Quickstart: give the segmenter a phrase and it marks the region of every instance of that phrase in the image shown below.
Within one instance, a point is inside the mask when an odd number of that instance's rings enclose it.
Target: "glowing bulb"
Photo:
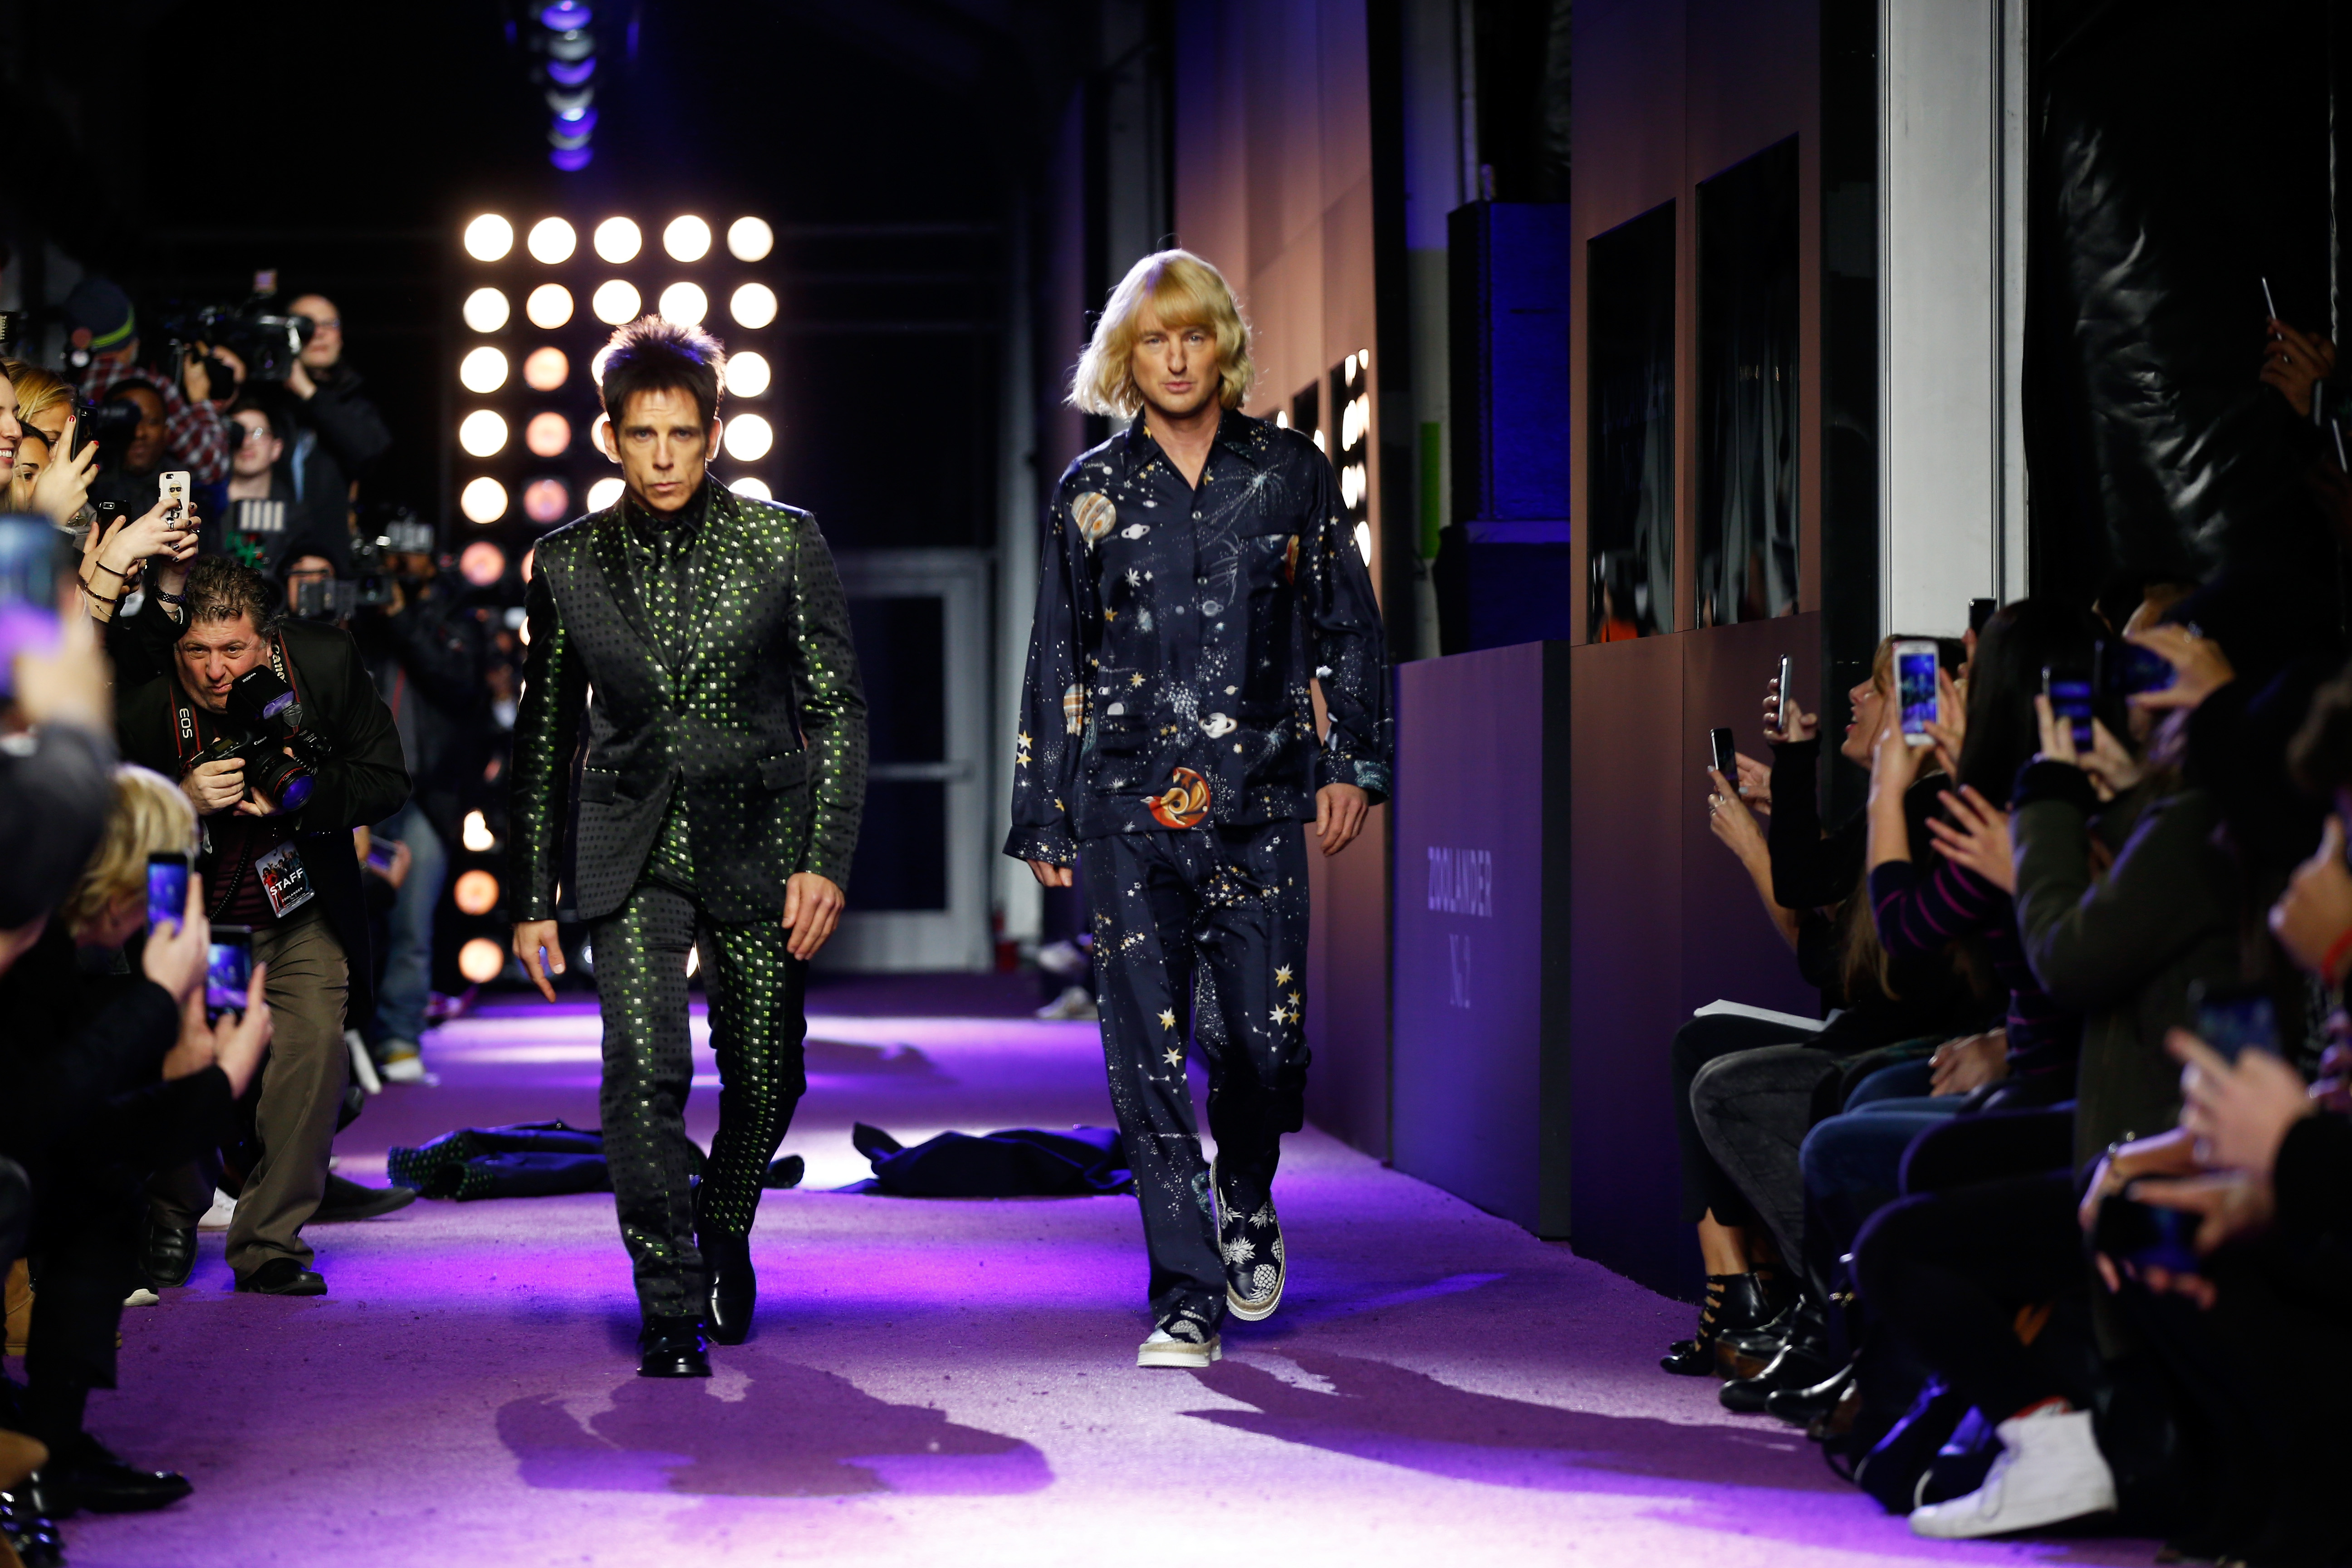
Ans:
[[[606,510],[619,502],[624,488],[624,481],[615,476],[594,480],[587,493],[585,505],[591,512]]]
[[[698,969],[698,945],[688,950],[685,965],[685,975],[689,978],[695,976]]]
[[[507,951],[492,939],[478,937],[470,940],[461,948],[457,962],[460,973],[470,984],[482,984],[497,979],[507,964]]]
[[[452,890],[453,901],[462,913],[476,917],[488,915],[495,908],[499,900],[499,887],[497,878],[488,870],[478,868],[462,872],[455,881]]]
[[[504,573],[507,560],[502,550],[491,541],[478,539],[466,546],[459,557],[458,569],[466,581],[477,587],[487,587],[496,584]],[[471,826],[467,826],[467,847],[473,847]],[[483,848],[489,847],[485,829]]]
[[[559,217],[548,217],[532,226],[527,239],[527,249],[533,258],[544,264],[558,264],[570,258],[576,247],[576,235],[572,225]]]
[[[493,392],[505,384],[509,370],[509,363],[504,352],[485,344],[469,351],[461,361],[458,374],[461,384],[466,390],[478,394]]]
[[[768,501],[773,499],[769,486],[758,478],[747,476],[737,479],[729,486],[732,492],[756,500]]]
[[[606,262],[617,265],[635,259],[642,248],[642,235],[638,226],[629,218],[617,216],[604,220],[593,232],[593,247],[598,257]]]
[[[551,346],[543,346],[531,352],[524,361],[522,374],[526,385],[535,391],[547,392],[560,389],[568,374],[568,360],[562,351]]]
[[[498,331],[506,325],[509,315],[509,306],[506,295],[498,289],[485,287],[476,289],[467,296],[462,309],[462,317],[467,326],[477,332],[487,333]]]
[[[668,321],[689,325],[699,325],[708,312],[708,299],[702,288],[690,282],[680,281],[666,287],[659,299],[658,313]]]
[[[712,237],[709,224],[698,216],[685,216],[673,220],[665,229],[663,237],[664,247],[670,258],[682,262],[700,261],[709,252]]]
[[[484,812],[478,809],[467,812],[461,822],[461,842],[467,852],[484,853],[494,847],[495,840],[488,826]]]
[[[726,455],[740,461],[756,461],[767,454],[773,444],[773,432],[768,419],[754,414],[738,416],[726,423],[723,435]]]
[[[748,216],[737,219],[730,226],[727,236],[728,249],[736,259],[746,262],[755,262],[764,259],[772,250],[773,231],[765,220]]]
[[[551,331],[562,327],[570,321],[573,309],[572,298],[569,290],[558,283],[547,283],[535,288],[527,299],[525,312],[531,324],[542,330]]]
[[[590,368],[592,382],[601,388],[604,371],[612,351],[611,345],[607,345],[597,352],[593,358]]]
[[[535,545],[526,550],[520,563],[520,574],[523,583],[528,585],[532,580],[535,563]],[[528,620],[523,623],[524,641],[528,643]]]
[[[551,477],[535,479],[524,489],[523,508],[525,514],[532,522],[547,527],[562,521],[569,506],[570,492],[563,480]]]
[[[1290,427],[1289,416],[1286,410],[1277,410],[1274,417],[1276,427],[1286,429]]]
[[[592,298],[592,310],[599,320],[612,325],[624,324],[637,316],[642,298],[635,286],[623,279],[612,279],[599,286]]]
[[[476,260],[488,262],[503,259],[510,251],[513,244],[514,233],[511,224],[502,216],[492,214],[483,214],[471,220],[464,231],[463,243],[467,254]]]
[[[1354,531],[1355,543],[1363,561],[1369,565],[1372,559],[1372,535],[1368,522],[1359,522]]]
[[[478,524],[486,525],[499,521],[508,510],[508,497],[505,488],[494,479],[484,476],[469,481],[461,492],[460,508],[466,518]]]
[[[528,423],[525,433],[525,446],[535,456],[551,458],[560,456],[571,446],[572,433],[570,423],[563,415],[551,410],[534,415]]]
[[[757,397],[768,391],[771,381],[771,368],[765,357],[754,351],[745,351],[728,356],[725,366],[725,387],[730,394],[740,396]]]
[[[480,408],[466,416],[459,426],[458,438],[461,448],[471,457],[483,458],[493,456],[503,448],[508,439],[508,427],[503,416],[493,411]]]
[[[765,285],[754,282],[743,285],[735,290],[730,300],[730,312],[737,324],[746,328],[756,329],[767,327],[775,320],[779,304],[773,290]]]

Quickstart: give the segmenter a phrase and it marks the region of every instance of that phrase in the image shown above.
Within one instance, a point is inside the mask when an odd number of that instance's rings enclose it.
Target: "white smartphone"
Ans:
[[[1927,725],[1939,721],[1938,651],[1936,642],[1926,639],[1905,639],[1896,641],[1894,651],[1901,729],[1907,744],[1927,747],[1934,742]]]
[[[191,488],[190,472],[174,470],[163,472],[159,477],[160,498],[166,509],[166,519],[175,527],[184,530]]]

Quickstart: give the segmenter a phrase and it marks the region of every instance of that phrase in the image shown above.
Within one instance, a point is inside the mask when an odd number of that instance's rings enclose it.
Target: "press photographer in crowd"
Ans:
[[[425,1071],[418,1047],[429,998],[434,918],[448,873],[448,847],[457,841],[467,789],[481,780],[493,724],[487,678],[489,658],[486,628],[458,584],[437,571],[431,526],[404,515],[390,521],[380,539],[382,574],[372,580],[376,602],[358,606],[352,626],[383,698],[393,713],[415,788],[402,813],[376,826],[375,838],[405,847],[408,860],[391,910],[384,969],[370,1037],[382,1077],[395,1083],[420,1080]]]
[[[216,484],[227,476],[229,446],[226,416],[213,400],[235,388],[216,385],[206,359],[190,351],[176,368],[160,373],[141,369],[138,319],[127,293],[107,279],[90,277],[74,288],[65,302],[66,323],[74,355],[88,360],[79,377],[84,401],[104,405],[120,387],[134,383],[147,389],[140,400],[142,424],[150,417],[145,399],[153,398],[152,418],[157,427],[150,438],[156,459],[146,468],[148,474],[165,467],[186,469],[200,487]],[[117,454],[109,452],[105,460],[112,469]]]
[[[317,1295],[327,1289],[300,1235],[328,1188],[330,1150],[349,1074],[345,1022],[370,1016],[370,965],[353,828],[393,816],[410,789],[393,716],[377,695],[350,636],[331,626],[286,617],[268,579],[235,561],[211,556],[162,567],[133,630],[165,651],[162,673],[117,691],[117,733],[123,756],[176,779],[200,816],[210,918],[252,928],[254,958],[268,963],[277,1043],[257,1092],[243,1103],[248,1124],[241,1192],[226,1247],[239,1291]],[[187,1243],[205,1205],[193,1193],[158,1201],[156,1232],[163,1239]]]
[[[229,476],[222,494],[224,537],[250,544],[254,564],[268,574],[278,572],[292,542],[312,532],[312,517],[281,464],[289,447],[277,418],[258,398],[242,395],[230,410],[233,443]]]
[[[277,406],[291,432],[287,460],[295,496],[310,511],[312,522],[329,536],[341,541],[349,536],[358,482],[392,445],[391,434],[375,406],[363,394],[362,378],[343,359],[342,321],[337,305],[320,294],[304,294],[291,300],[289,312],[310,324],[310,333],[284,379],[285,396]],[[348,543],[336,557],[339,569],[349,566]]]

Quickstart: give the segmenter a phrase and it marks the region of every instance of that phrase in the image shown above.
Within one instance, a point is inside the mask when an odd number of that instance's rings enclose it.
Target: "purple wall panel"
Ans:
[[[1404,664],[1398,670],[1399,755],[1395,800],[1392,1152],[1395,1166],[1533,1230],[1539,1225],[1544,834],[1560,826],[1559,803],[1545,798],[1544,644],[1527,644]]]

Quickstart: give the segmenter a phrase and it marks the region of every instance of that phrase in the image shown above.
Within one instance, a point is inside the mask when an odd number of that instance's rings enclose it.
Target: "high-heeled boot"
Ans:
[[[1717,1342],[1724,1335],[1747,1333],[1769,1322],[1776,1310],[1765,1278],[1758,1272],[1707,1276],[1706,1298],[1695,1336],[1675,1343],[1660,1363],[1663,1370],[1681,1375],[1726,1375],[1717,1356]]]

